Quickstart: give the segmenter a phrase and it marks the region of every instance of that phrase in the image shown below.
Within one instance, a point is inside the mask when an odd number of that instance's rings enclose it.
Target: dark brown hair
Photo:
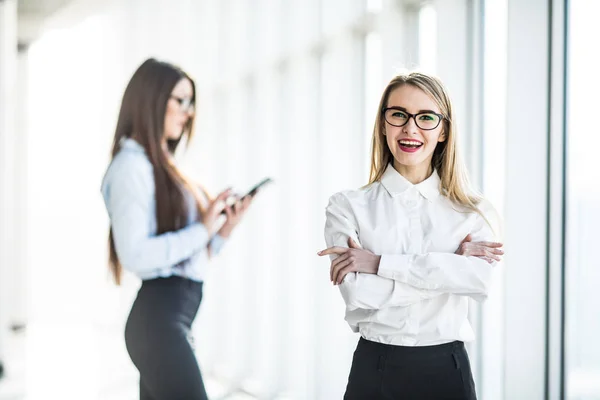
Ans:
[[[120,151],[122,138],[132,138],[144,148],[146,155],[153,166],[156,202],[157,234],[178,230],[187,225],[189,212],[186,197],[187,191],[197,195],[189,180],[185,178],[162,147],[166,109],[173,89],[180,80],[187,79],[191,82],[193,89],[192,103],[195,102],[196,91],[194,81],[181,69],[171,64],[153,59],[148,59],[135,71],[124,92],[112,148],[112,159]],[[111,229],[109,236],[109,267],[116,284],[121,284],[122,266],[118,258]],[[194,116],[190,116],[182,135],[187,136],[188,142],[192,135]],[[167,141],[169,153],[174,153],[181,139]],[[204,211],[201,202],[197,198],[198,216],[199,221]]]

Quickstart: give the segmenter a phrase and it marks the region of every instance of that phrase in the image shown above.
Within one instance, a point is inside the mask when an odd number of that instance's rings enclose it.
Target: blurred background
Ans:
[[[123,336],[124,322],[140,282],[129,274],[120,289],[111,283],[107,270],[108,219],[100,196],[100,182],[107,165],[122,93],[135,68],[149,56],[179,64],[197,80],[199,101],[196,136],[187,152],[180,154],[184,168],[214,193],[232,185],[242,192],[267,175],[277,182],[259,195],[245,220],[212,266],[195,330],[198,356],[212,399],[342,399],[357,336],[345,325],[343,299],[328,280],[328,261],[315,255],[323,246],[324,209],[331,194],[367,183],[371,134],[381,92],[395,72],[417,68],[440,76],[449,88],[458,115],[459,139],[472,179],[504,217],[505,266],[497,272],[491,296],[484,305],[472,304],[470,316],[478,338],[468,347],[481,400],[600,399],[600,261],[595,250],[600,238],[599,91],[600,0],[0,0],[0,360],[5,368],[0,383],[0,400],[77,399],[137,399],[137,374],[126,353]]]

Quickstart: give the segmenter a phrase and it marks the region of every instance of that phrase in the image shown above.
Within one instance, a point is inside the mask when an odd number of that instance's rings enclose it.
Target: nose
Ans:
[[[195,106],[192,102],[186,110],[185,109],[185,114],[189,117],[193,116],[195,112]]]
[[[410,115],[408,119],[407,123],[402,127],[405,132],[411,134],[411,135],[417,133],[419,129],[417,125],[416,126],[415,116]]]

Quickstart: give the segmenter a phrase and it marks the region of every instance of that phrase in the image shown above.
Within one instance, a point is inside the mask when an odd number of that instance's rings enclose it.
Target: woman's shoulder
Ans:
[[[119,150],[113,159],[113,163],[115,161],[122,163],[140,166],[152,167],[152,165],[146,154],[144,149],[142,146],[132,139],[124,139],[121,143],[120,149]]]
[[[129,146],[125,143],[113,158],[107,169],[102,182],[102,191],[115,182],[135,181],[139,183],[143,182],[149,184],[153,184],[153,167],[150,161],[141,147]]]
[[[371,198],[373,193],[377,192],[379,184],[379,181],[356,189],[345,190],[337,192],[330,196],[329,201],[330,203],[347,204],[360,202],[367,201]]]
[[[153,167],[144,150],[141,146],[131,139],[127,139],[122,142],[121,147],[113,159],[108,169],[118,170],[125,173],[129,171],[135,174],[153,172]]]
[[[460,213],[475,213],[477,211],[485,216],[497,214],[495,207],[491,201],[479,193],[474,193],[468,194],[472,205],[468,205],[452,199],[449,196],[442,194],[437,198],[441,201],[436,202],[442,207],[453,210]]]

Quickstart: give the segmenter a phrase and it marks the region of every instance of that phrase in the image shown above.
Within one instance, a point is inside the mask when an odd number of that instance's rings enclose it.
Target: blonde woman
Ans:
[[[396,76],[384,91],[375,123],[372,142],[372,159],[369,185],[360,189],[333,194],[326,210],[325,238],[328,248],[318,254],[331,256],[330,277],[334,285],[338,285],[346,304],[346,319],[352,330],[361,334],[354,356],[344,399],[477,399],[465,343],[474,339],[474,333],[467,318],[469,297],[481,302],[486,298],[493,272],[503,253],[495,235],[498,219],[493,207],[471,189],[457,150],[457,135],[451,101],[446,89],[438,78],[419,73]]]

